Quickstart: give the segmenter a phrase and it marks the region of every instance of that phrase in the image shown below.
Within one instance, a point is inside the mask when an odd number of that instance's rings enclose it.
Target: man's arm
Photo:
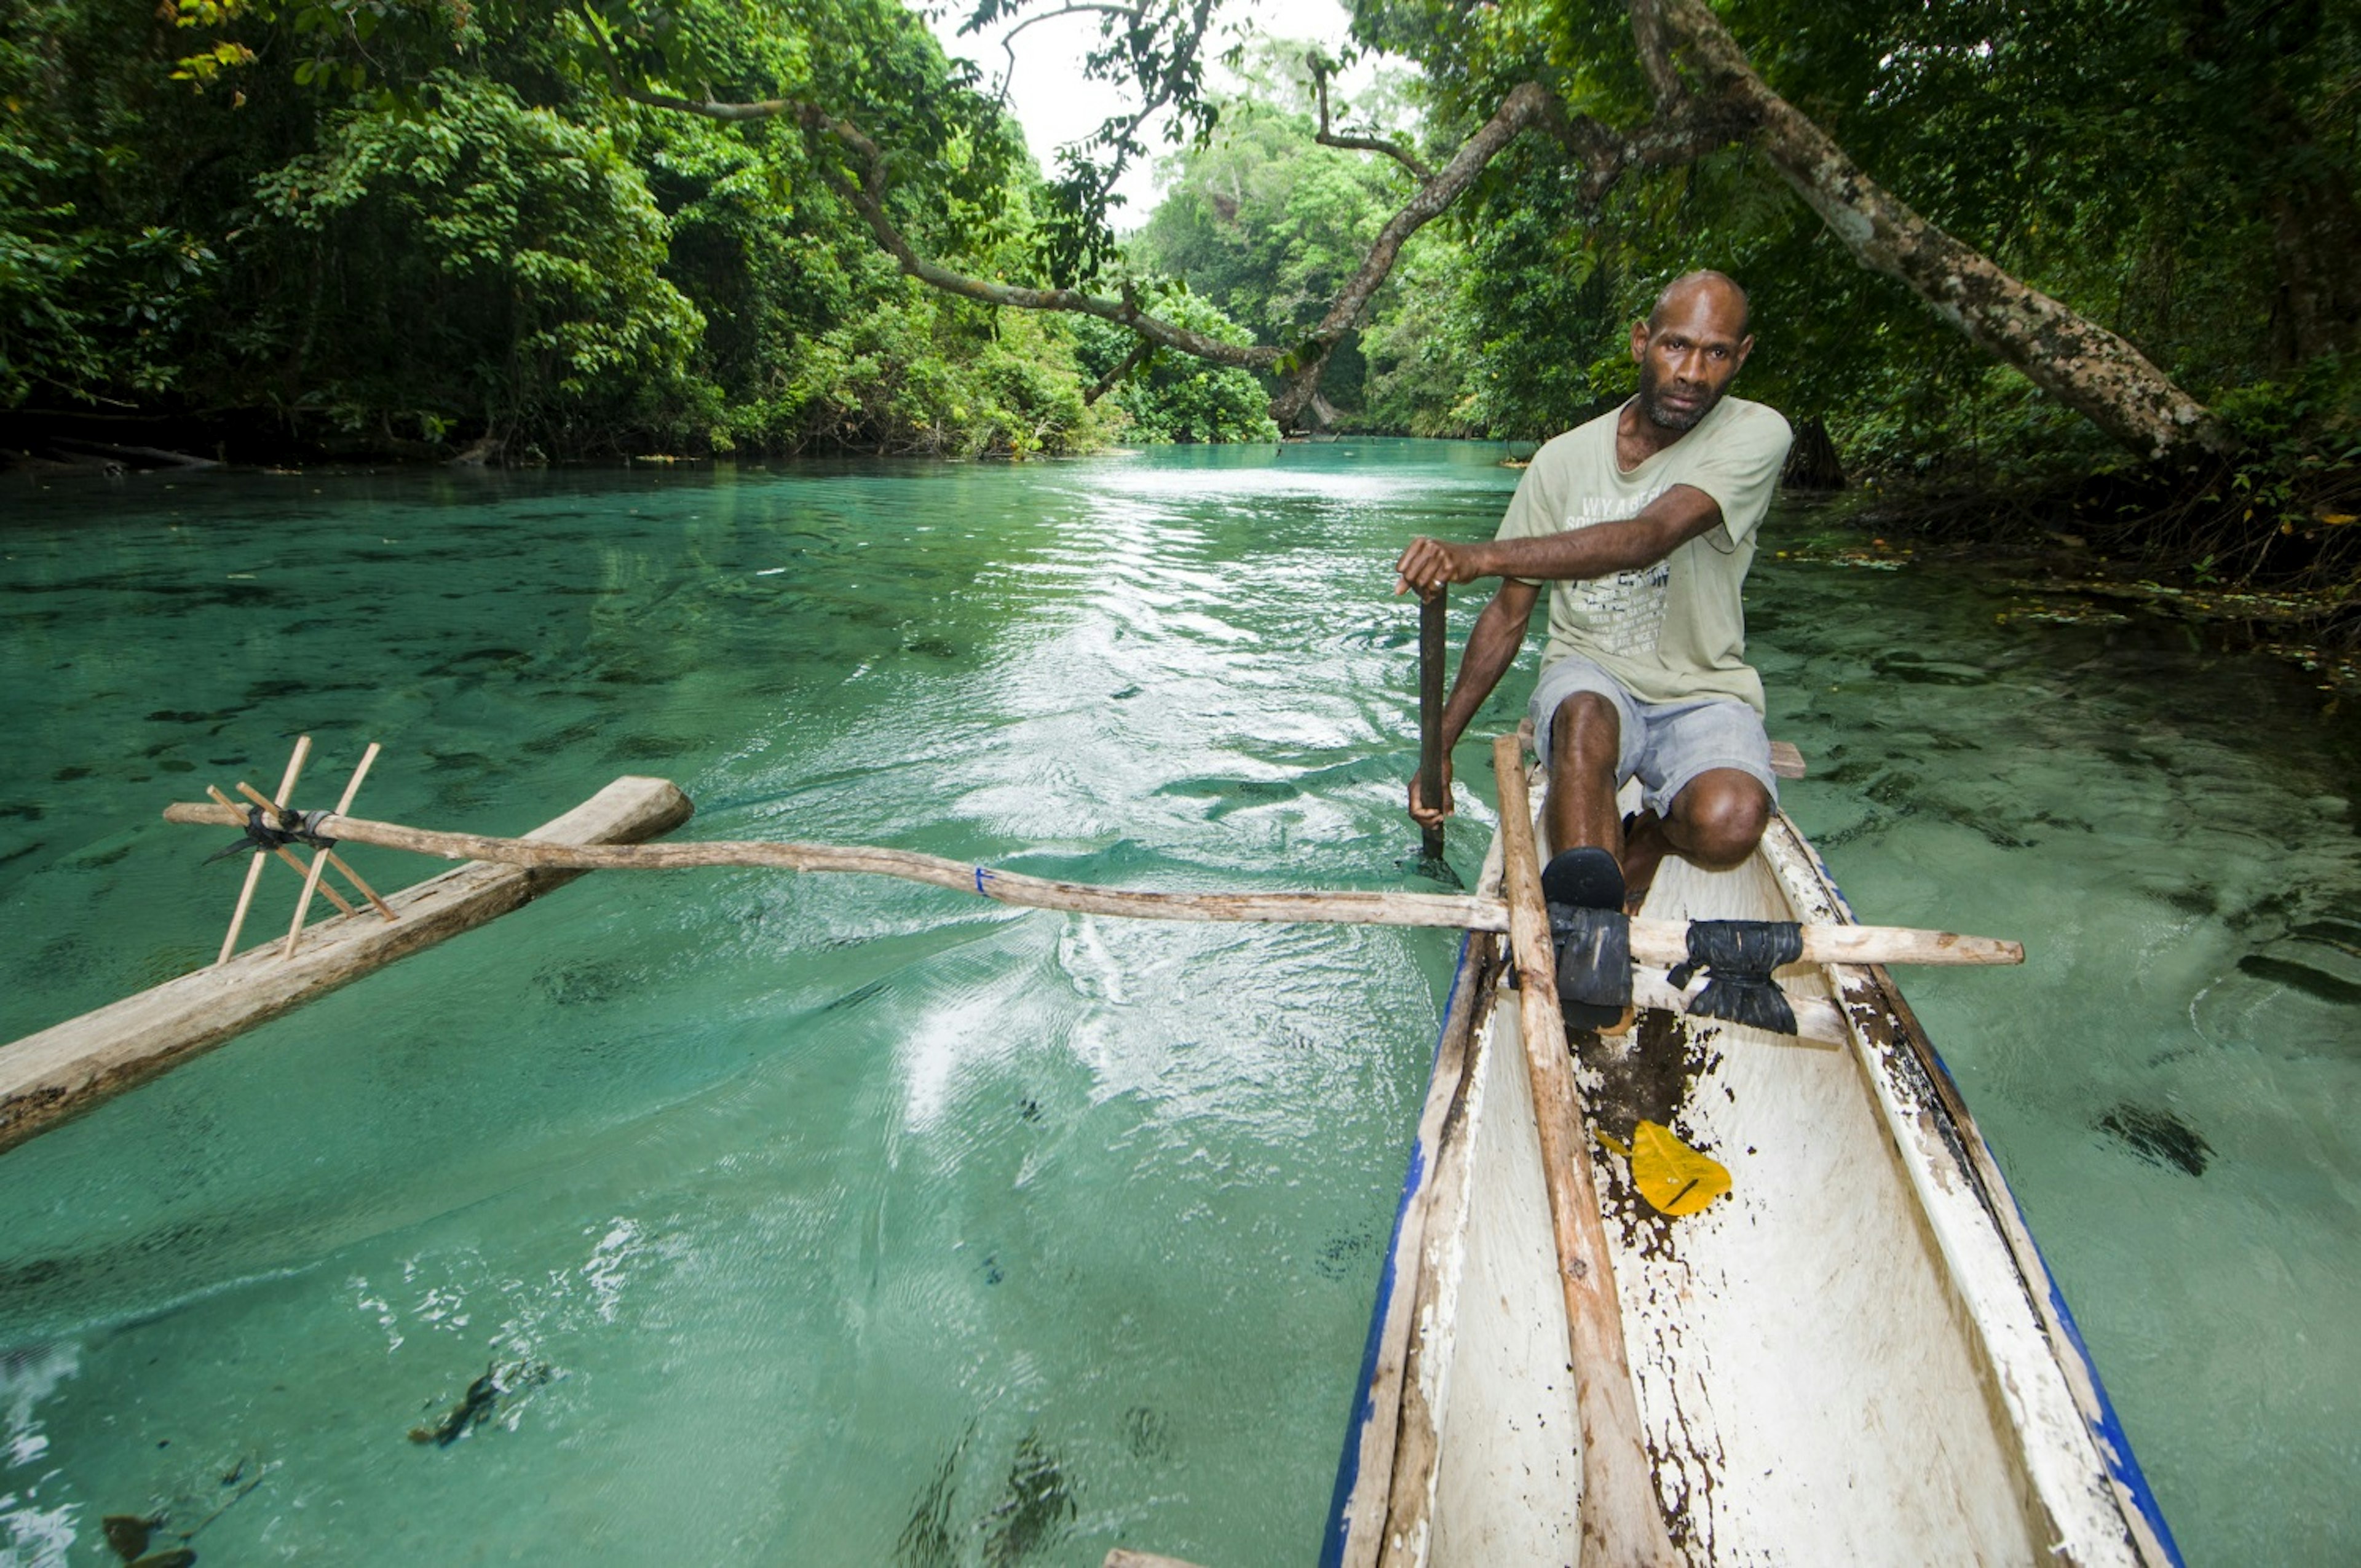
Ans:
[[[1631,520],[1604,522],[1540,537],[1453,544],[1420,536],[1398,558],[1396,594],[1408,589],[1427,596],[1448,583],[1466,583],[1494,576],[1504,579],[1470,633],[1443,717],[1443,800],[1431,805],[1423,801],[1415,776],[1410,784],[1410,814],[1423,826],[1436,826],[1452,813],[1450,751],[1521,650],[1541,581],[1587,579],[1654,565],[1687,541],[1709,532],[1722,521],[1719,502],[1699,488],[1675,484]]]
[[[1722,521],[1719,504],[1702,489],[1675,484],[1631,519],[1587,526],[1543,536],[1455,544],[1422,537],[1414,539],[1398,560],[1397,594],[1409,588],[1423,595],[1446,583],[1463,584],[1495,576],[1540,581],[1590,579],[1656,564],[1686,542],[1709,532]]]

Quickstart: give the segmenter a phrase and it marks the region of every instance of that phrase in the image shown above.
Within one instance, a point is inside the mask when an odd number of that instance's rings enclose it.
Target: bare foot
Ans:
[[[1662,861],[1672,849],[1661,817],[1653,808],[1645,808],[1624,819],[1621,863],[1626,886],[1625,914],[1637,916],[1644,902]]]

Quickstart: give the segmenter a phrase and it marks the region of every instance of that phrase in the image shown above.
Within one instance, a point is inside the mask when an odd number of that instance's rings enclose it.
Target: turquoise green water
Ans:
[[[1223,1564],[1307,1561],[1314,1550],[1453,943],[1438,934],[1131,925],[1015,911],[902,883],[721,872],[595,878],[305,1009],[0,1159],[0,1563],[105,1563],[100,1516],[164,1509],[212,1561],[1094,1563],[1116,1543]],[[13,742],[0,762],[0,1039],[14,1037],[211,958],[239,870],[196,863],[227,835],[160,825],[160,804],[242,778],[269,789],[295,733],[316,738],[306,799],[330,801],[367,739],[387,746],[357,810],[429,825],[519,832],[629,771],[673,777],[698,802],[696,835],[885,843],[1060,875],[1164,886],[1400,885],[1414,628],[1383,566],[1409,532],[1488,531],[1514,479],[1485,448],[1398,444],[1130,456],[1027,469],[870,465],[731,473],[12,480],[0,495],[0,673]],[[2299,675],[2147,632],[1995,621],[2004,604],[1955,577],[1765,560],[1752,598],[1775,723],[1815,763],[1786,798],[1866,917],[2023,936],[2026,970],[1910,976],[1909,987],[2012,1175],[2191,1561],[2343,1562],[2361,1552],[2347,1497],[2361,1481],[2361,1144],[2342,1111],[2361,1097],[2361,869],[2348,791],[2361,739]],[[416,1443],[490,1366],[507,1389],[457,1442]],[[254,936],[284,927],[295,880],[274,872]],[[356,850],[380,886],[434,868]]]

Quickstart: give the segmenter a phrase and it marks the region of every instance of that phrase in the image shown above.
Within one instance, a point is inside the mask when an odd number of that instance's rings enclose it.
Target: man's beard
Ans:
[[[1719,401],[1718,394],[1700,393],[1700,400],[1694,408],[1686,410],[1668,406],[1663,401],[1663,389],[1658,378],[1643,362],[1641,378],[1640,396],[1643,413],[1650,422],[1661,428],[1685,433],[1694,428]]]

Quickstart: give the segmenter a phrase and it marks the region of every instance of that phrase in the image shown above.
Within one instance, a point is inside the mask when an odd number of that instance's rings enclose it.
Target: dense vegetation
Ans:
[[[8,0],[0,49],[0,401],[29,441],[46,433],[228,445],[236,455],[335,451],[446,455],[467,445],[513,460],[623,452],[809,449],[1015,455],[1074,449],[1126,432],[1128,419],[1199,439],[1268,429],[1252,378],[1217,369],[1184,389],[1180,408],[1086,405],[1099,347],[1065,317],[985,309],[906,278],[813,170],[811,141],[790,125],[726,126],[621,100],[590,68],[586,18],[538,7],[454,9],[356,6],[318,13],[156,7],[147,0]],[[699,66],[811,82],[928,156],[902,182],[895,209],[921,244],[986,271],[1030,263],[1043,186],[1013,124],[971,90],[917,17],[889,0],[850,0],[790,16],[700,16]]]
[[[1545,0],[1357,0],[1356,36],[1408,64],[1334,115],[1359,146],[1317,146],[1323,120],[1298,49],[1268,44],[1232,62],[1245,87],[1209,97],[1209,36],[1195,7],[1148,5],[1112,22],[1101,65],[1205,134],[1168,159],[1151,221],[1121,246],[1104,231],[1101,168],[1147,153],[1138,125],[1119,124],[1046,179],[1003,113],[897,0],[808,0],[795,7],[596,0],[557,7],[485,0],[6,0],[0,28],[0,407],[16,431],[153,430],[236,448],[556,456],[637,451],[858,450],[1025,455],[1120,440],[1269,438],[1273,422],[1536,440],[1622,395],[1625,327],[1671,272],[1718,265],[1751,285],[1763,337],[1746,388],[1831,437],[1847,470],[1954,487],[2034,488],[2053,531],[2119,537],[2245,576],[2350,583],[2361,382],[2361,5],[2355,0],[2059,0],[2059,4],[1636,0],[1626,9]],[[1879,269],[1821,209],[1759,108],[1770,94],[1961,247],[2119,343],[2208,421],[2211,466],[2147,466],[2102,418],[2039,389],[1905,269]],[[1523,91],[1554,106],[1490,149],[1386,267],[1368,272],[1372,238]],[[1626,138],[1609,179],[1580,137]],[[1341,317],[1357,272],[1374,291]]]

